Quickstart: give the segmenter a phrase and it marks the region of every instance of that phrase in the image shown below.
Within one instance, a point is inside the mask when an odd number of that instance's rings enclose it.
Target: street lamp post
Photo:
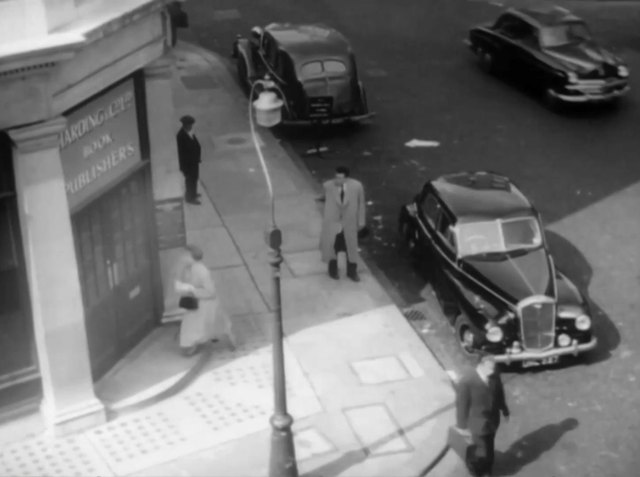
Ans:
[[[256,81],[252,86],[249,98],[249,119],[252,139],[266,180],[270,202],[270,223],[266,232],[266,241],[269,248],[269,263],[271,267],[272,281],[272,290],[275,314],[272,333],[273,347],[274,403],[274,413],[270,419],[272,429],[269,477],[298,477],[298,473],[292,431],[293,418],[288,414],[286,395],[286,380],[284,360],[283,337],[283,325],[281,299],[281,284],[280,267],[283,260],[281,255],[282,233],[276,224],[275,215],[275,199],[271,180],[255,130],[252,107],[256,110],[256,120],[260,126],[271,127],[280,122],[283,103],[271,89],[276,86],[266,76],[265,79]],[[254,89],[259,83],[264,89],[257,99],[253,102]]]

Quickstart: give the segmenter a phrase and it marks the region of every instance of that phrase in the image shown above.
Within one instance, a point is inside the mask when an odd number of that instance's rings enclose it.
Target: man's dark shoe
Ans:
[[[187,203],[194,205],[201,205],[201,201],[200,201],[196,199],[192,199],[190,200],[186,200]]]
[[[348,262],[347,265],[347,275],[351,280],[355,282],[359,282],[360,278],[357,271],[357,264]]]
[[[329,261],[328,270],[329,276],[334,279],[339,279],[338,269],[337,260],[331,260]]]

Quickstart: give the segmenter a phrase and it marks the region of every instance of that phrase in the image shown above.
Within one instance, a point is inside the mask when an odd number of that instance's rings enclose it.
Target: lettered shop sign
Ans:
[[[69,205],[71,209],[105,188],[139,164],[141,160],[139,135],[133,78],[120,84],[97,98],[73,111],[67,115],[67,128],[60,134],[59,143]]]

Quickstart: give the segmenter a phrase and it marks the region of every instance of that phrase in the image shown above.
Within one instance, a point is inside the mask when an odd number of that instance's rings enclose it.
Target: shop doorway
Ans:
[[[94,381],[103,376],[118,360],[144,337],[154,325],[156,321],[153,272],[153,252],[151,226],[152,211],[148,190],[148,168],[145,167],[74,215],[73,224],[76,250],[82,288],[92,372]]]

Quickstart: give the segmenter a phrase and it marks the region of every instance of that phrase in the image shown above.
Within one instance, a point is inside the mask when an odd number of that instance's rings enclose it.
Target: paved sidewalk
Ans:
[[[174,101],[177,119],[185,113],[197,118],[195,132],[204,148],[201,169],[203,206],[186,206],[187,239],[202,246],[225,307],[231,313],[239,345],[234,352],[220,342],[198,357],[186,359],[177,354],[176,326],[166,325],[155,331],[96,386],[101,399],[109,402],[116,418],[104,426],[64,439],[51,440],[43,435],[2,447],[0,451],[0,475],[90,475],[266,476],[270,442],[269,417],[272,412],[271,349],[268,336],[272,317],[270,271],[264,237],[268,205],[265,183],[249,133],[246,99],[219,57],[185,42],[174,50]],[[276,217],[283,234],[282,289],[289,412],[293,415],[298,467],[301,475],[319,476],[389,477],[416,476],[442,451],[453,416],[454,395],[448,377],[371,273],[363,266],[360,283],[330,280],[319,255],[320,212],[311,178],[284,150],[268,131],[260,133],[276,193]],[[454,477],[461,475],[447,469],[460,468],[455,459],[448,458],[429,476]],[[152,404],[127,413],[127,405],[149,398]],[[188,386],[178,385],[195,369]]]

